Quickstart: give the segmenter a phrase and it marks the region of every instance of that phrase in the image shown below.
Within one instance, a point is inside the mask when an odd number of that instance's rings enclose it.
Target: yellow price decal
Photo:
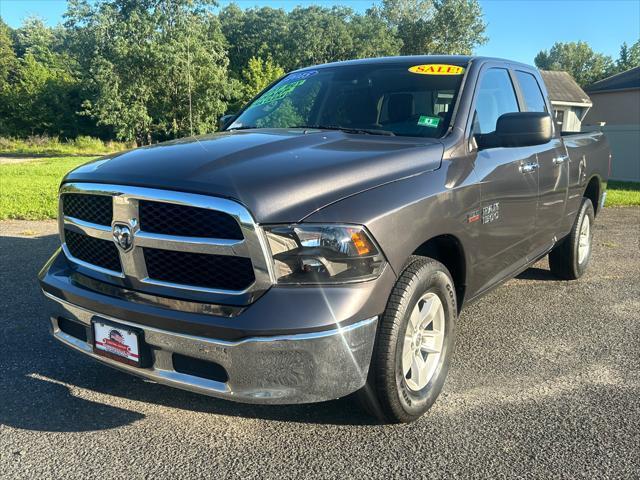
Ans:
[[[413,66],[408,69],[412,73],[428,75],[460,75],[464,72],[464,68],[460,66],[453,65],[439,64],[427,64],[423,65],[419,65]]]

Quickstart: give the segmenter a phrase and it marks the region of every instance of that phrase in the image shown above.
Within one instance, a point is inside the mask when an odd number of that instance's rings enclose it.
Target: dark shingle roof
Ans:
[[[591,100],[585,92],[575,81],[570,74],[564,71],[549,71],[541,70],[540,72],[548,91],[549,97],[551,101],[591,104]]]
[[[627,89],[640,88],[640,67],[636,67],[631,69],[606,78],[594,83],[587,88],[587,91],[592,92],[596,92]]]

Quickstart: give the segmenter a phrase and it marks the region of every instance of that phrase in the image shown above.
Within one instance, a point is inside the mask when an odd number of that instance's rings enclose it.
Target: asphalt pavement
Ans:
[[[565,282],[552,277],[543,261],[466,309],[459,320],[456,353],[444,391],[430,412],[412,425],[388,426],[376,424],[348,399],[303,406],[256,406],[236,404],[157,385],[105,367],[63,347],[50,337],[45,303],[36,282],[36,273],[58,245],[54,222],[0,222],[0,466],[0,477],[9,479],[36,478],[317,478],[640,478],[640,208],[607,209],[596,219],[594,254],[589,272],[579,281]]]

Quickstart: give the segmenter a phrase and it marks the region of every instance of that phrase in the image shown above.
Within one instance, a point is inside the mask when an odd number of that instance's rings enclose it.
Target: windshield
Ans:
[[[353,133],[359,133],[438,138],[446,132],[450,122],[453,108],[463,76],[464,68],[450,65],[352,65],[306,70],[290,74],[255,99],[230,126],[227,130],[258,128],[317,128],[338,129]]]

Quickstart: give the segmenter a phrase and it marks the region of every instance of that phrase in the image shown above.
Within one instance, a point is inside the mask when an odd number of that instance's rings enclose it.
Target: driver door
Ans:
[[[531,249],[531,239],[535,229],[538,195],[538,167],[535,147],[521,147],[505,148],[497,146],[495,134],[497,120],[502,114],[520,111],[511,72],[505,68],[489,67],[481,72],[476,90],[471,142],[477,150],[475,165],[480,185],[481,209],[477,212],[470,212],[469,223],[477,223],[478,240],[475,266],[478,292],[486,290],[527,263],[527,257]]]

